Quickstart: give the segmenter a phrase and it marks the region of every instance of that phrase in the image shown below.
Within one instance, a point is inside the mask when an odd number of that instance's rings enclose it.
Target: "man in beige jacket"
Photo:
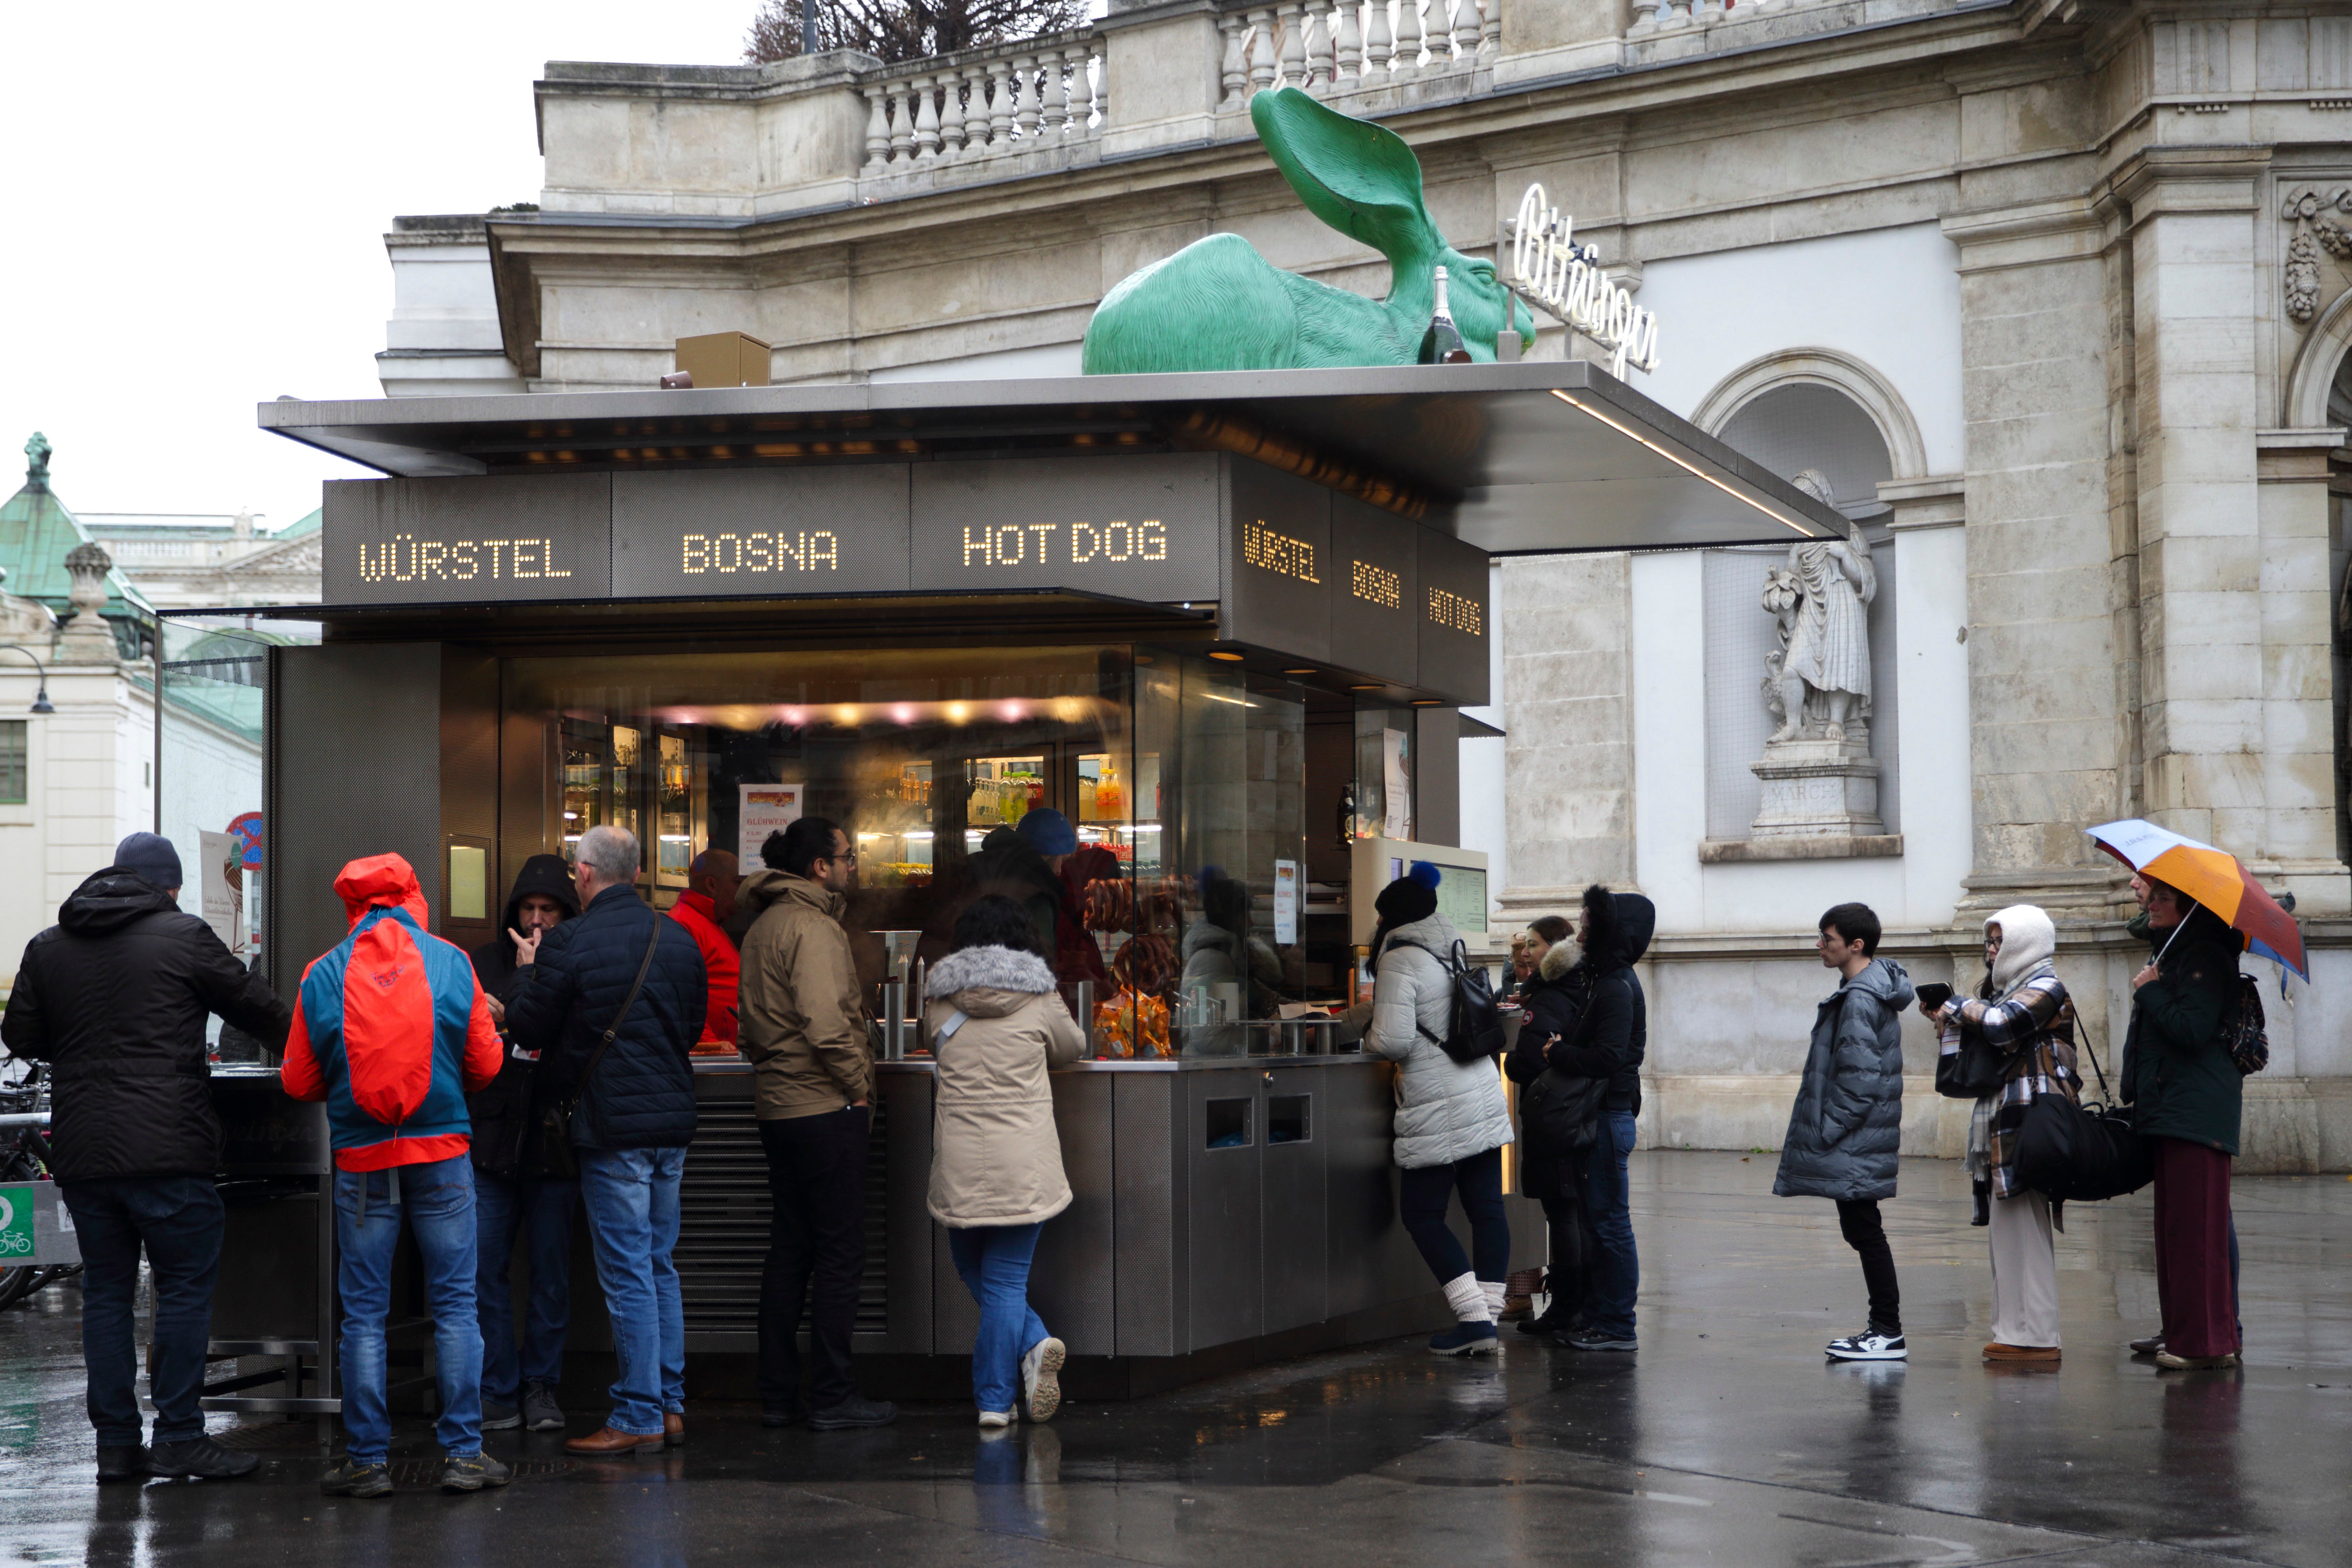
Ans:
[[[850,1379],[850,1343],[865,1258],[864,1214],[874,1071],[866,1019],[847,935],[840,921],[856,872],[856,856],[845,834],[828,819],[805,816],[770,837],[761,852],[768,868],[743,881],[737,902],[758,912],[743,943],[739,995],[740,1047],[755,1067],[755,1104],[772,1199],[772,1226],[760,1302],[760,1381],[763,1426],[786,1426],[799,1418],[801,1368],[796,1329],[807,1307],[813,1352],[808,1423],[815,1431],[878,1426],[896,1419],[895,1406],[861,1397]]]

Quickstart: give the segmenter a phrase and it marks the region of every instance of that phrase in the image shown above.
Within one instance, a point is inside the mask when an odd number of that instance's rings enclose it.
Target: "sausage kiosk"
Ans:
[[[862,878],[848,920],[878,1015],[904,1014],[914,966],[938,957],[986,835],[1039,804],[1063,810],[1081,836],[1084,909],[1116,994],[1086,998],[1093,1055],[1055,1078],[1056,1116],[1076,1199],[1041,1240],[1032,1294],[1099,1393],[1145,1388],[1250,1358],[1406,1330],[1430,1321],[1433,1287],[1397,1219],[1389,1134],[1392,1070],[1297,1016],[1348,999],[1359,979],[1350,923],[1379,887],[1349,885],[1352,846],[1392,838],[1366,867],[1459,838],[1455,710],[1490,697],[1493,552],[1728,542],[1833,531],[1835,515],[1587,364],[1558,363],[263,405],[263,426],[384,472],[325,487],[324,605],[263,613],[319,625],[321,641],[267,651],[265,963],[283,990],[344,931],[331,878],[350,858],[397,849],[424,874],[436,930],[467,948],[488,940],[515,869],[603,822],[631,828],[645,848],[640,889],[666,906],[705,847],[756,855],[770,828],[803,812],[833,817],[856,837]],[[332,1230],[315,1198],[324,1144],[267,1084],[225,1079],[258,1191],[230,1240],[252,1266],[215,1315],[220,1345],[307,1363],[309,1384],[244,1402],[309,1412],[331,1408]],[[977,1319],[925,1209],[932,1080],[919,1036],[895,1024],[876,1030],[882,1064],[858,1350],[906,1359],[963,1355]],[[769,1215],[747,1063],[698,1059],[701,1124],[686,1167],[679,1266],[698,1385],[724,1392],[718,1355],[751,1352]],[[1487,942],[1481,858],[1448,851],[1449,905],[1474,947]],[[1541,1257],[1533,1207],[1515,1214],[1515,1264]],[[575,1318],[573,1348],[598,1349],[599,1313]]]

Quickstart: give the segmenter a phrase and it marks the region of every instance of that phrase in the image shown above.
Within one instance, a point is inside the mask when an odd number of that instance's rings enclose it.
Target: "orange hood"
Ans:
[[[408,911],[422,930],[428,925],[427,909],[417,877],[408,862],[396,852],[350,861],[338,875],[333,887],[344,904],[350,922],[355,925],[373,907],[396,907]]]

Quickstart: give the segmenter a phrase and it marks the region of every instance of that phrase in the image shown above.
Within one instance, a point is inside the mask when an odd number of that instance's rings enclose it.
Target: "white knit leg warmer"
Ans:
[[[1494,1315],[1489,1307],[1486,1289],[1472,1273],[1467,1272],[1445,1282],[1443,1288],[1450,1307],[1454,1310],[1458,1321],[1465,1322],[1493,1322]]]
[[[1479,1286],[1486,1298],[1490,1321],[1500,1322],[1506,1301],[1507,1282],[1490,1281],[1479,1281]]]

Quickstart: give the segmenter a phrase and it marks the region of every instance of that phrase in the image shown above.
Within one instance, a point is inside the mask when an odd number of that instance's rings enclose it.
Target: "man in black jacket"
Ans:
[[[224,1130],[210,1100],[205,1021],[209,1012],[274,1048],[285,1041],[291,1016],[263,979],[239,963],[206,922],[177,909],[181,863],[169,839],[140,832],[122,840],[112,865],[90,876],[61,906],[58,922],[28,942],[0,1029],[0,1040],[15,1056],[48,1062],[53,1092],[51,1163],[83,1251],[82,1335],[100,1481],[153,1474],[223,1478],[251,1474],[258,1458],[223,1449],[205,1436],[200,1399],[225,1217],[215,1182]],[[156,1292],[151,1381],[157,1411],[152,1452],[142,1445],[132,1306],[142,1245]]]
[[[498,1079],[468,1100],[475,1172],[478,1245],[477,1300],[484,1348],[481,1388],[484,1428],[562,1431],[566,1422],[555,1396],[568,1328],[572,1218],[580,1198],[577,1180],[550,1174],[526,1159],[527,1134],[539,1107],[535,1060],[509,1047]],[[544,854],[528,858],[515,879],[498,932],[470,956],[493,1018],[503,1025],[504,1005],[516,985],[518,944],[536,941],[581,910],[570,868],[559,855]],[[518,1231],[524,1237],[530,1281],[520,1346],[507,1278]]]
[[[565,1443],[574,1454],[622,1455],[683,1444],[683,1315],[673,1252],[679,1228],[679,1179],[697,1121],[690,1050],[702,1031],[708,998],[704,963],[691,932],[649,908],[635,891],[641,854],[635,836],[615,826],[596,826],[582,836],[575,855],[582,915],[514,944],[518,975],[506,1005],[507,1024],[516,1044],[540,1052],[554,1094],[579,1098],[570,1126],[619,1365],[612,1412],[603,1430]]]

